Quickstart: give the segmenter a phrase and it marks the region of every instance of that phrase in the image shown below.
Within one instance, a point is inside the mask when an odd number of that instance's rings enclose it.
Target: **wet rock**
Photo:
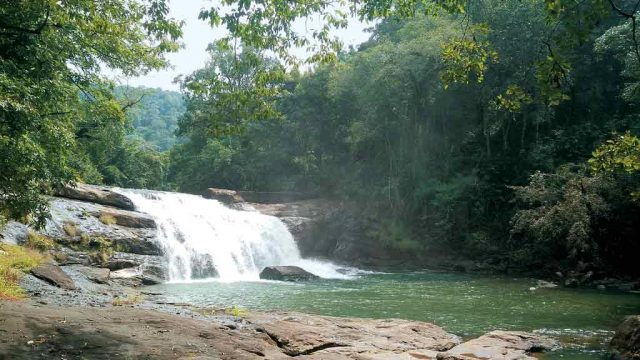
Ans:
[[[27,239],[28,235],[28,230],[27,226],[21,223],[14,221],[9,221],[4,227],[0,229],[0,242],[3,242],[11,244],[20,244],[24,243]]]
[[[415,321],[390,319],[376,320],[372,319],[340,318],[310,315],[297,313],[250,313],[244,318],[256,326],[258,331],[263,333],[288,356],[315,355],[317,359],[345,358],[376,359],[406,358],[401,354],[409,355],[409,353],[429,352],[433,355],[438,351],[445,351],[460,343],[459,337],[446,332],[436,325]]]
[[[539,288],[554,288],[558,286],[556,283],[551,282],[543,280],[538,280],[536,283],[536,287]]]
[[[89,202],[105,205],[113,206],[119,208],[127,210],[134,210],[135,207],[132,201],[127,197],[114,191],[109,188],[100,186],[84,184],[78,184],[66,186],[59,191],[58,196]]]
[[[105,224],[97,217],[91,214],[112,213],[117,213],[130,219],[137,218],[140,224],[150,225],[148,216],[143,214],[129,211],[120,210],[97,204],[61,198],[52,198],[50,202],[51,216],[46,225],[40,232],[62,244],[79,250],[87,248],[88,241],[104,239],[110,241],[113,247],[125,252],[149,255],[159,255],[161,250],[155,241],[156,229],[147,227],[141,228],[121,226],[117,224]]]
[[[627,316],[617,328],[614,336],[610,343],[611,353],[611,358],[617,360],[635,360],[640,359],[640,315],[633,315],[631,316]]]
[[[61,248],[53,253],[53,256],[57,264],[61,266],[74,265],[90,265],[92,261],[88,253],[81,251],[76,251],[65,247],[61,247]]]
[[[90,280],[96,283],[101,284],[108,284],[110,276],[110,270],[106,268],[82,267],[77,270],[84,275]]]
[[[67,290],[75,290],[76,287],[73,281],[61,268],[56,265],[50,264],[43,264],[32,269],[31,272],[34,276],[51,284]]]
[[[295,266],[273,266],[264,268],[259,275],[261,279],[271,280],[286,281],[305,281],[312,280],[320,278],[319,277],[299,267]]]
[[[106,208],[99,211],[93,212],[91,215],[99,219],[105,216],[110,217],[114,219],[116,224],[122,226],[132,228],[149,228],[156,229],[156,224],[154,219],[145,214],[131,211],[120,210],[116,209],[110,209]]]
[[[493,359],[514,360],[527,359],[534,360],[537,359],[529,354],[556,349],[558,345],[557,341],[538,335],[524,332],[508,331],[493,331],[487,334],[456,346],[442,354],[438,354],[437,360],[456,360],[479,359]]]
[[[164,279],[167,273],[167,266],[163,257],[151,255],[143,255],[119,252],[112,255],[112,256],[107,262],[105,267],[113,271],[130,268],[140,268],[142,272]]]
[[[219,201],[224,204],[233,204],[245,202],[245,201],[237,192],[233,190],[213,188],[209,188],[203,195],[205,198]]]
[[[564,282],[564,286],[566,287],[573,288],[577,287],[579,285],[579,281],[575,278],[567,278]]]
[[[110,261],[106,264],[109,269],[115,270],[111,272],[111,278],[117,280],[121,285],[136,287],[142,285],[154,285],[164,282],[167,278],[167,270],[166,265],[161,257],[157,256],[149,256],[121,253],[116,253]]]

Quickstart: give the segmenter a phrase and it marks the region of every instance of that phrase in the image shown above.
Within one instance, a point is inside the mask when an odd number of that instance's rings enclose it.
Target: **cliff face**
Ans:
[[[294,237],[303,257],[322,258],[349,265],[377,267],[399,265],[409,258],[406,254],[399,254],[391,251],[372,239],[369,235],[376,226],[375,220],[369,218],[363,214],[363,209],[352,203],[313,197],[313,195],[287,192],[271,192],[267,193],[229,190],[212,188],[207,190],[203,195],[208,198],[215,199],[235,208],[258,211],[262,213],[280,218],[287,226]]]

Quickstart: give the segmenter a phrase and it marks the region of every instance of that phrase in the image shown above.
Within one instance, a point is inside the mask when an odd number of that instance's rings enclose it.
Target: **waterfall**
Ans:
[[[242,211],[229,208],[217,201],[187,194],[140,190],[119,189],[118,191],[132,200],[137,210],[148,214],[155,218],[158,228],[156,240],[162,249],[168,262],[169,278],[170,282],[185,282],[201,279],[216,278],[222,281],[248,281],[259,280],[259,273],[265,266],[284,265],[297,265],[321,277],[330,278],[350,278],[340,269],[331,263],[302,258],[293,237],[284,224],[278,218],[251,211]]]

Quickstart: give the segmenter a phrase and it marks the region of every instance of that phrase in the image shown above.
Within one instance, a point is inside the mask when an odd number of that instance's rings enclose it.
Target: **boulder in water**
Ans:
[[[611,358],[617,360],[640,359],[640,315],[633,315],[626,317],[616,330],[616,332],[610,344],[612,354]]]
[[[288,281],[305,281],[318,279],[319,277],[299,267],[295,266],[271,266],[263,269],[259,275],[261,279],[269,280]]]
[[[49,264],[42,264],[32,269],[31,272],[34,276],[47,282],[53,285],[64,289],[71,290],[75,290],[76,287],[72,279],[65,273],[57,265]]]
[[[110,189],[110,188],[93,185],[83,184],[75,184],[74,186],[68,185],[61,189],[57,195],[62,197],[89,202],[105,205],[113,206],[119,208],[127,210],[135,210],[135,207],[133,203],[129,198]]]

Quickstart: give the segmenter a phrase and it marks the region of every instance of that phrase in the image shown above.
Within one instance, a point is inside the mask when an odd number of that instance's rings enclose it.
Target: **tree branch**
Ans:
[[[637,1],[634,8],[630,13],[625,11],[615,4],[613,0],[607,0],[615,12],[626,18],[630,19],[632,26],[632,39],[634,46],[634,52],[637,60],[640,65],[640,44],[637,38],[637,33],[636,14],[638,9],[640,5],[640,0]]]

